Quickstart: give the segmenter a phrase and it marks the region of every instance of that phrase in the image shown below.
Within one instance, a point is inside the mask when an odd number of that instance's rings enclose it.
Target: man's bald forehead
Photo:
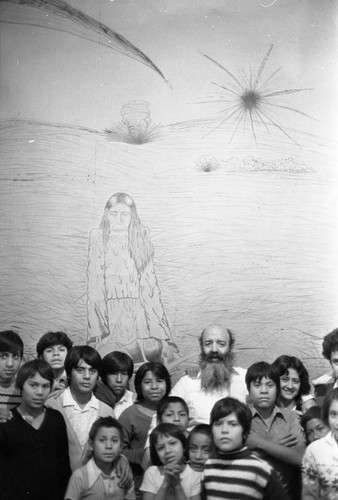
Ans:
[[[221,325],[217,324],[215,324],[207,327],[203,330],[201,335],[202,337],[202,339],[205,334],[210,334],[214,333],[221,334],[226,336],[230,336],[229,330]]]

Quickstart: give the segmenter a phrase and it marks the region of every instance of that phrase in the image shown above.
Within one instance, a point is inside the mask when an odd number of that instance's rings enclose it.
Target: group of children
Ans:
[[[338,387],[327,394],[320,410],[311,396],[307,370],[299,359],[281,355],[274,363],[258,362],[249,367],[246,374],[248,406],[231,397],[219,399],[210,413],[210,425],[198,424],[189,432],[189,408],[183,399],[170,395],[171,379],[167,368],[159,362],[147,362],[139,367],[134,378],[135,394],[128,388],[134,369],[132,358],[121,352],[108,353],[102,360],[97,351],[89,346],[74,346],[64,332],[48,332],[37,343],[37,358],[22,364],[23,342],[14,331],[0,332],[0,460],[2,499],[7,500],[20,500],[28,496],[35,500],[125,499],[132,500],[142,495],[143,500],[257,499],[284,500],[338,499]],[[303,482],[300,476],[303,463]],[[336,348],[338,353],[338,331]]]

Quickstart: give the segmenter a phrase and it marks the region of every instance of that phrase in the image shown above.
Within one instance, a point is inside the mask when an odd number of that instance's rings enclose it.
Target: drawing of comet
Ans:
[[[122,36],[107,26],[81,11],[72,7],[62,0],[0,0],[0,22],[12,24],[22,24],[36,26],[63,32],[97,43],[101,44],[140,62],[153,70],[168,83],[159,68],[153,63],[149,57]]]

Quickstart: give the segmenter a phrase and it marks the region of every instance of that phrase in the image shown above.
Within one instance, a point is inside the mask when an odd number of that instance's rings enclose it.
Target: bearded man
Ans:
[[[210,412],[214,405],[219,399],[230,396],[246,403],[247,391],[245,380],[246,370],[233,366],[234,358],[233,348],[234,346],[234,337],[232,331],[217,324],[208,327],[203,330],[200,339],[200,346],[201,350],[200,359],[200,370],[196,378],[192,378],[187,375],[183,376],[176,384],[172,390],[171,395],[181,397],[187,402],[189,409],[189,430],[196,425],[200,423],[204,423],[209,424]]]

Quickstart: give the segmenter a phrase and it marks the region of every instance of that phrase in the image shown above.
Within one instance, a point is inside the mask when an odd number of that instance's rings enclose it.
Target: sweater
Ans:
[[[0,465],[1,485],[0,494],[1,500],[25,500],[29,498],[33,500],[63,500],[70,473],[70,467],[68,453],[68,447],[66,427],[64,420],[59,412],[47,408],[44,419],[40,427],[36,429],[26,422],[16,409],[12,410],[13,418],[5,423],[0,424]]]
[[[118,420],[123,428],[124,440],[122,453],[124,454],[129,461],[133,472],[135,485],[135,489],[137,492],[141,484],[143,476],[143,471],[141,464],[144,452],[144,448],[146,441],[149,428],[151,423],[152,417],[144,413],[139,409],[140,405],[138,404],[133,404],[123,411]]]
[[[209,458],[206,463],[203,475],[202,487],[206,500],[217,500],[221,499],[234,500],[288,500],[289,498],[271,466],[265,461],[255,456],[253,452],[246,448],[225,454],[217,452],[216,458]]]

